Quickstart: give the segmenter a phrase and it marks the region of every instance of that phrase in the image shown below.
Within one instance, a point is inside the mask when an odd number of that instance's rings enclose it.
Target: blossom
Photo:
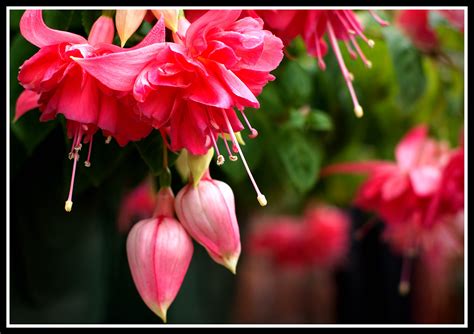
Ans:
[[[421,50],[428,52],[433,52],[439,48],[439,42],[438,35],[430,24],[429,20],[429,16],[432,10],[401,10],[397,13],[395,21],[397,26],[408,36],[415,46]],[[464,30],[464,10],[439,10],[435,11],[446,18],[450,23],[452,25],[460,31]]]
[[[253,220],[257,222],[249,237],[249,250],[255,254],[261,254],[271,259],[276,265],[284,267],[295,267],[306,268],[314,266],[328,268],[341,264],[349,249],[349,218],[340,210],[326,204],[319,204],[308,208],[302,217],[282,216],[268,216],[258,217]]]
[[[226,183],[211,178],[207,171],[197,185],[190,183],[182,189],[181,189],[176,198],[175,207],[178,218],[191,236],[206,249],[208,253],[214,261],[224,266],[234,273],[236,272],[236,266],[240,255],[241,249],[239,229],[235,211],[235,202],[232,190]]]
[[[193,251],[192,240],[178,221],[173,218],[174,213],[173,204],[174,197],[170,188],[162,188],[158,195],[162,199],[158,203],[157,211],[153,218],[145,219],[134,225],[127,238],[127,256],[133,280],[141,297],[148,307],[165,322],[168,308],[174,300],[179,290],[191,260]]]
[[[244,129],[233,108],[237,108],[251,132],[250,137],[255,137],[258,133],[249,123],[243,111],[245,107],[259,108],[259,103],[256,97],[266,83],[274,78],[269,72],[277,67],[283,57],[281,40],[263,28],[263,20],[247,17],[238,20],[241,11],[237,10],[208,11],[191,24],[183,17],[179,20],[178,31],[173,34],[174,42],[164,43],[155,51],[155,57],[139,67],[128,66],[130,60],[127,52],[113,54],[92,58],[75,59],[82,67],[111,89],[123,91],[132,91],[142,115],[150,120],[151,124],[169,137],[171,151],[177,151],[184,148],[194,155],[205,154],[211,146],[216,149],[219,164],[224,163],[224,156],[220,154],[216,142],[219,136],[225,140],[230,160],[238,159],[233,153],[239,153],[257,193],[257,197],[263,206],[267,202],[254,181],[241,150],[235,133]],[[116,72],[110,63],[123,65],[123,71]],[[232,143],[232,152],[229,147],[224,134],[228,134]]]
[[[345,163],[332,165],[325,168],[321,174],[326,175],[339,172],[360,173],[368,173],[370,177],[361,185],[355,200],[355,204],[363,209],[376,212],[386,223],[385,237],[395,249],[405,254],[411,254],[419,249],[427,251],[435,244],[441,242],[445,244],[448,251],[451,247],[450,226],[456,223],[459,218],[458,214],[463,211],[463,154],[461,149],[450,150],[447,143],[440,141],[439,142],[427,137],[427,126],[420,125],[408,132],[395,149],[396,162],[380,161],[372,161],[356,163]]]
[[[127,232],[135,222],[152,216],[156,206],[156,196],[152,180],[152,178],[147,178],[136,187],[124,195],[119,206],[120,208],[117,221],[117,227],[120,232]]]
[[[83,70],[73,59],[91,58],[124,50],[111,44],[113,37],[113,22],[111,18],[102,16],[93,24],[88,40],[79,35],[49,28],[43,22],[41,10],[26,10],[20,21],[21,34],[31,43],[40,48],[38,52],[22,64],[18,77],[19,82],[26,90],[17,101],[17,119],[28,110],[38,106],[41,113],[40,121],[53,120],[60,113],[67,119],[67,133],[69,138],[73,138],[69,158],[74,160],[69,195],[65,205],[66,212],[72,209],[72,195],[76,166],[83,143],[89,143],[88,157],[84,164],[89,168],[92,143],[95,132],[100,129],[107,138],[108,143],[113,136],[121,146],[132,140],[139,140],[150,133],[152,127],[140,121],[136,108],[136,103],[130,94],[114,91],[104,85]],[[129,51],[144,62],[150,55],[145,51],[154,47],[152,43],[163,40],[164,32],[152,34],[143,40],[139,50]],[[162,23],[156,25],[155,32],[163,29]]]
[[[326,36],[336,57],[353,102],[355,115],[358,117],[363,117],[363,109],[360,105],[352,83],[354,78],[346,66],[337,41],[343,41],[352,59],[360,58],[367,68],[371,68],[372,64],[366,57],[358,44],[356,37],[359,37],[372,48],[376,43],[366,37],[363,31],[363,28],[356,15],[352,10],[257,10],[249,13],[253,15],[262,17],[268,27],[288,45],[296,36],[301,36],[305,43],[309,54],[317,58],[318,66],[323,70],[327,67],[323,59],[327,52],[328,48],[327,44],[324,38]],[[379,18],[373,10],[369,11],[374,18],[380,25],[385,26],[389,23]]]

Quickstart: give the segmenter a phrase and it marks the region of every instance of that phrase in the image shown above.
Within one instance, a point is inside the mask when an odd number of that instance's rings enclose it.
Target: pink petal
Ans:
[[[409,173],[410,179],[415,192],[417,194],[420,196],[427,196],[437,191],[439,184],[441,176],[441,172],[438,168],[431,166],[423,166],[414,169]]]
[[[149,45],[157,43],[161,43],[165,42],[165,27],[163,17],[161,17],[153,27],[143,39],[142,41],[133,47],[129,48],[132,49],[137,49],[142,48]]]
[[[330,175],[336,173],[373,173],[383,169],[390,169],[397,170],[397,166],[390,162],[373,160],[374,161],[369,161],[349,163],[342,163],[332,164],[326,167],[321,170],[321,176],[325,176]]]
[[[106,43],[110,44],[113,42],[114,34],[114,23],[112,18],[107,16],[102,15],[95,21],[90,31],[88,39],[88,43],[94,46],[99,43]]]
[[[39,106],[38,101],[40,94],[30,90],[24,90],[20,95],[17,100],[16,107],[15,116],[14,120],[16,121],[17,120],[28,111],[38,107]]]
[[[86,58],[73,58],[82,68],[106,86],[114,90],[123,91],[130,91],[133,87],[136,78],[142,69],[162,51],[167,47],[165,43],[156,43],[145,47],[128,51],[114,53],[96,57]]]
[[[86,44],[87,40],[81,36],[68,32],[52,29],[46,26],[42,18],[42,10],[26,10],[20,21],[20,30],[23,37],[31,43],[38,47],[42,48],[42,47],[66,42],[74,44]]]
[[[414,128],[407,133],[399,143],[396,147],[395,153],[396,159],[398,164],[402,170],[407,170],[415,166],[420,153],[420,150],[423,144],[426,139],[428,130],[425,125],[421,125]]]

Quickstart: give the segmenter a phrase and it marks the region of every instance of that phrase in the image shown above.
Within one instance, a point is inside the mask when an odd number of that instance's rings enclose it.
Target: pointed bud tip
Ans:
[[[232,255],[228,257],[223,257],[223,263],[224,267],[225,267],[235,275],[236,275],[236,269],[239,257],[238,255],[236,256],[232,256]]]
[[[400,282],[399,287],[399,291],[400,295],[405,296],[409,293],[410,289],[410,285],[409,282],[403,281],[404,282]]]
[[[262,207],[267,205],[267,201],[265,195],[261,194],[257,196],[257,199],[259,203]]]
[[[161,318],[164,323],[167,323],[167,313],[168,307],[158,306],[158,305],[154,307],[153,306],[152,311]]]
[[[71,200],[67,200],[65,203],[65,211],[67,212],[71,212],[73,203]]]
[[[354,112],[356,116],[356,117],[361,118],[363,115],[364,114],[363,109],[360,105],[358,105],[354,108]]]

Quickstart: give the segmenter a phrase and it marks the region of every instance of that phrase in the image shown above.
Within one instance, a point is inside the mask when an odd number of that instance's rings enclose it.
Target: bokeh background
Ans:
[[[439,38],[438,47],[428,50],[419,49],[394,23],[397,11],[385,10],[378,13],[392,25],[382,28],[364,11],[357,11],[367,35],[375,41],[374,49],[362,43],[361,47],[374,66],[369,69],[343,52],[346,63],[356,79],[353,84],[366,114],[362,119],[355,118],[350,97],[332,50],[325,58],[327,69],[321,72],[315,59],[307,54],[303,41],[298,38],[287,49],[288,56],[274,72],[276,80],[268,84],[259,97],[261,109],[246,113],[260,135],[255,139],[246,141],[244,152],[255,177],[270,203],[265,209],[259,206],[241,162],[227,162],[221,167],[211,163],[212,178],[226,181],[234,191],[243,249],[236,276],[213,262],[202,247],[196,244],[192,261],[178,296],[168,312],[168,322],[173,324],[276,323],[370,323],[377,324],[424,323],[462,323],[464,312],[463,259],[453,263],[448,291],[438,298],[434,295],[424,296],[421,292],[428,283],[421,264],[413,259],[412,288],[408,295],[401,295],[398,290],[403,260],[380,238],[385,226],[370,214],[353,207],[352,200],[364,177],[351,175],[340,175],[324,178],[319,177],[320,168],[336,162],[380,159],[393,160],[395,146],[407,131],[421,122],[429,126],[431,136],[448,141],[452,147],[457,146],[464,122],[464,35],[436,11],[430,11],[428,23]],[[159,179],[162,140],[156,132],[143,141],[121,148],[114,142],[107,145],[101,140],[95,140],[91,169],[77,168],[74,208],[70,214],[64,211],[72,164],[67,158],[70,140],[66,138],[64,118],[40,124],[38,109],[28,113],[13,123],[15,102],[22,89],[16,77],[20,65],[38,50],[19,33],[19,20],[23,11],[10,9],[10,203],[10,323],[18,324],[161,324],[161,320],[152,313],[140,299],[132,280],[127,261],[125,247],[127,233],[119,230],[117,222],[122,198],[150,175],[155,182]],[[249,251],[248,241],[261,216],[300,216],[313,201],[323,201],[344,210],[350,216],[349,249],[341,264],[330,268],[316,266],[309,268],[277,266],[264,256]],[[45,10],[44,19],[50,27],[74,32],[86,36],[92,24],[101,12],[88,10]],[[151,27],[145,21],[127,45],[135,44]],[[184,184],[173,167],[173,188],[176,194]],[[360,237],[360,228],[371,219],[373,224]]]

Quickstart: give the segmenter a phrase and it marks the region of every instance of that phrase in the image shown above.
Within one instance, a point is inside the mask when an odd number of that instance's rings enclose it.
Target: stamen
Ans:
[[[331,25],[328,20],[327,24],[328,34],[330,42],[337,59],[344,78],[354,104],[354,111],[357,117],[362,117],[363,113],[363,110],[359,103],[352,84],[353,77],[351,73],[348,71],[341,54],[335,34]]]
[[[72,201],[72,196],[74,184],[75,175],[77,162],[79,158],[78,150],[77,149],[74,153],[74,160],[71,178],[70,184],[70,188],[68,198],[66,202],[65,203],[65,211],[70,212],[72,209],[73,202]]]
[[[352,48],[350,44],[347,40],[344,40],[344,42],[349,53],[351,58],[355,60],[356,58],[357,60],[357,55],[353,49]]]
[[[237,157],[233,155],[230,149],[224,134],[222,133],[221,132],[222,139],[223,139],[227,150],[229,155],[229,159],[232,161],[237,161],[238,159]]]
[[[88,153],[87,159],[84,163],[85,167],[90,167],[91,165],[90,159],[92,146],[93,140],[93,136],[91,136],[90,139]]]
[[[246,123],[248,127],[251,132],[252,133],[247,136],[252,139],[253,139],[257,137],[258,135],[258,131],[254,128],[252,127],[245,114],[242,110],[239,110]]]
[[[372,40],[367,38],[363,32],[359,27],[359,24],[355,19],[352,14],[347,11],[343,10],[342,12],[344,13],[350,26],[355,30],[356,34],[360,36],[370,47],[373,47],[375,44],[376,43]]]
[[[362,51],[359,46],[355,38],[353,37],[351,37],[351,41],[357,52],[362,60],[368,69],[372,67],[372,63],[368,60],[367,59]]]
[[[320,39],[316,40],[316,49],[318,65],[320,69],[324,71],[326,69],[326,65],[323,59],[321,50],[320,45]]]
[[[112,136],[108,136],[105,141],[105,144],[110,144],[111,140],[112,140]]]
[[[212,131],[210,134],[211,140],[215,149],[215,150],[217,154],[217,165],[220,166],[225,162],[224,156],[220,154],[220,152],[214,137]]]
[[[410,290],[410,281],[409,283],[410,277],[412,264],[412,260],[411,257],[405,256],[403,259],[401,276],[399,284],[399,293],[404,296],[408,294]]]
[[[249,168],[245,158],[240,148],[239,143],[238,143],[231,125],[227,115],[223,109],[222,112],[227,125],[229,133],[233,141],[236,145],[238,149],[238,152],[241,158],[245,168],[247,172],[257,194],[257,199],[258,201],[261,206],[265,206],[267,205],[267,201],[265,197],[260,191],[257,185]]]
[[[389,22],[386,21],[380,18],[380,16],[378,16],[374,10],[369,10],[369,12],[371,15],[376,21],[378,23],[382,26],[386,26],[390,25]]]

